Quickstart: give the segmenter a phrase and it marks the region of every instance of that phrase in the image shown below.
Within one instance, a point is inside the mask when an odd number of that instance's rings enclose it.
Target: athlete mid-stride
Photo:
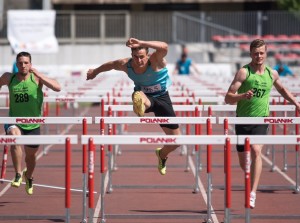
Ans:
[[[133,107],[133,111],[139,116],[144,116],[144,113],[153,112],[158,117],[175,117],[175,113],[173,109],[172,103],[168,92],[168,88],[171,84],[166,62],[165,57],[168,51],[168,47],[167,43],[158,41],[144,41],[133,38],[130,38],[126,43],[127,47],[131,48],[131,57],[107,62],[94,69],[89,69],[87,73],[87,80],[93,79],[100,73],[114,69],[115,70],[124,71],[135,84],[134,91],[132,95]],[[158,158],[158,169],[161,175],[166,175],[166,162],[168,154],[176,149],[179,145],[164,145],[163,148],[156,148],[156,154]],[[168,135],[180,135],[179,124],[159,124],[167,136]],[[155,49],[153,53],[149,54],[149,48]]]
[[[239,117],[265,117],[269,116],[269,107],[270,91],[274,85],[276,89],[286,100],[295,105],[297,110],[300,111],[300,105],[293,96],[282,84],[279,78],[279,75],[277,71],[272,69],[264,64],[267,56],[267,47],[264,41],[260,39],[255,39],[250,46],[250,50],[251,62],[240,69],[236,74],[231,84],[225,97],[225,102],[229,104],[233,104],[237,103],[236,115]],[[251,145],[251,182],[250,207],[254,209],[255,205],[256,193],[262,169],[262,158],[261,156],[263,145]],[[236,135],[264,135],[268,134],[268,124],[256,125],[247,125],[239,124],[235,126]],[[238,145],[237,148],[240,165],[243,170],[245,170],[245,166],[244,145]]]
[[[52,79],[41,73],[32,67],[31,56],[28,52],[21,52],[17,54],[16,60],[16,64],[18,68],[18,73],[13,73],[5,72],[0,78],[0,87],[7,85],[9,90],[9,117],[40,117],[43,101],[43,94],[42,89],[43,85],[55,91],[60,91],[61,89],[60,85],[56,80]],[[13,165],[16,173],[15,177],[11,183],[11,186],[18,188],[22,182],[22,174],[26,183],[25,189],[28,195],[33,194],[33,187],[32,183],[33,179],[33,174],[36,164],[36,154],[40,145],[30,144],[28,145],[24,145],[26,169],[27,170],[22,173],[21,162],[22,164],[22,149],[21,145],[11,145],[11,153]],[[40,135],[40,124],[6,124],[4,127],[7,135]]]

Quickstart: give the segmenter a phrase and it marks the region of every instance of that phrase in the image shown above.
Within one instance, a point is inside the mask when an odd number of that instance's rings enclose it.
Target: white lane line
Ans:
[[[275,172],[276,171],[284,178],[294,186],[296,186],[296,182],[292,179],[285,173],[276,165],[274,167]],[[262,155],[263,160],[271,166],[272,165],[272,161],[269,159],[264,155]]]
[[[206,205],[207,205],[207,198],[206,194],[207,194],[204,186],[201,181],[199,177],[198,178],[198,183],[201,194],[204,200]],[[189,164],[194,176],[196,175],[196,169],[192,159],[190,155],[189,156]],[[215,213],[214,210],[212,206],[211,205],[212,214],[212,215],[211,214],[214,223],[219,223],[218,219],[216,215],[216,214],[213,214],[214,212]]]
[[[99,198],[97,202],[96,207],[94,212],[93,223],[97,223],[97,220],[101,218],[100,214],[101,208],[101,193],[99,194]],[[104,183],[104,197],[107,189],[108,183],[108,175],[107,171],[106,171]],[[101,187],[100,190],[101,191]],[[100,184],[101,186],[101,183]]]

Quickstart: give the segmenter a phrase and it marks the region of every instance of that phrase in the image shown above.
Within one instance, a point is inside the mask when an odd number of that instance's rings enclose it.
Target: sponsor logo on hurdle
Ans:
[[[89,170],[89,178],[91,179],[93,178],[94,170],[94,152],[92,151],[90,151],[89,158],[89,166],[88,164],[89,168],[88,168]]]
[[[297,143],[300,143],[300,137],[297,137],[296,139]]]
[[[28,124],[37,123],[45,123],[45,119],[43,118],[17,118],[16,121],[16,123]]]
[[[147,137],[141,137],[140,139],[140,143],[147,143],[151,144],[152,142],[153,144],[160,143],[158,144],[163,143],[169,143],[173,144],[174,142],[176,145],[176,138],[163,138]]]
[[[247,151],[245,153],[245,172],[248,174],[250,173],[251,162],[250,153],[251,152]],[[250,176],[248,175],[247,174],[246,178],[247,178]]]
[[[55,101],[58,102],[75,102],[75,99],[73,98],[56,98]]]
[[[264,121],[264,123],[281,123],[286,124],[293,123],[293,119],[288,119],[290,118],[285,119],[281,118],[265,118]]]
[[[0,138],[0,144],[8,144],[6,143],[15,144],[16,142],[16,138]]]
[[[141,118],[140,121],[140,123],[150,123],[159,124],[170,123],[168,118]]]

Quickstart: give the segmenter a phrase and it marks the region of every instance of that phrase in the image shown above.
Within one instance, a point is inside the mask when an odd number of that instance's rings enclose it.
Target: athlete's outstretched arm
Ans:
[[[89,69],[87,72],[87,76],[86,80],[90,80],[93,79],[99,74],[103,72],[109,71],[114,69],[115,70],[123,71],[126,72],[126,63],[127,63],[129,59],[127,58],[125,59],[121,59],[113,61],[110,61],[105,63],[94,69]]]

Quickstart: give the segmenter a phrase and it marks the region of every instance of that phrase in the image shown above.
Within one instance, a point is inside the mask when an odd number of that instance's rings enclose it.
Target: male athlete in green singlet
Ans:
[[[9,117],[41,117],[41,112],[43,100],[43,94],[42,89],[43,85],[55,91],[60,91],[61,89],[60,85],[56,80],[49,78],[32,67],[30,54],[26,52],[21,52],[17,55],[16,60],[18,70],[15,74],[7,72],[0,77],[0,88],[4,85],[8,85],[10,102],[9,111]],[[36,163],[36,155],[39,145],[24,145],[26,169],[23,174],[26,182],[25,188],[28,195],[33,194],[33,188],[32,184],[33,178],[33,173]],[[40,135],[40,124],[5,124],[5,130],[7,135]],[[11,186],[18,187],[22,184],[22,170],[21,166],[22,158],[22,149],[20,145],[11,145],[11,155],[16,174],[15,179],[11,182]]]
[[[237,103],[236,115],[239,117],[264,117],[269,116],[269,99],[272,86],[274,85],[276,89],[286,100],[295,105],[298,111],[300,111],[300,105],[289,91],[281,83],[278,72],[265,65],[264,64],[267,54],[267,47],[264,41],[260,39],[255,39],[250,45],[250,50],[251,62],[240,69],[236,74],[231,84],[225,97],[225,102],[229,104],[233,104]],[[263,145],[251,145],[251,182],[250,205],[251,209],[255,207],[256,193],[262,169],[262,161],[261,154]],[[261,125],[236,125],[235,127],[237,135],[266,135],[268,132],[268,125],[263,124]],[[242,145],[237,147],[240,165],[243,170],[245,166],[244,151],[244,146]]]

